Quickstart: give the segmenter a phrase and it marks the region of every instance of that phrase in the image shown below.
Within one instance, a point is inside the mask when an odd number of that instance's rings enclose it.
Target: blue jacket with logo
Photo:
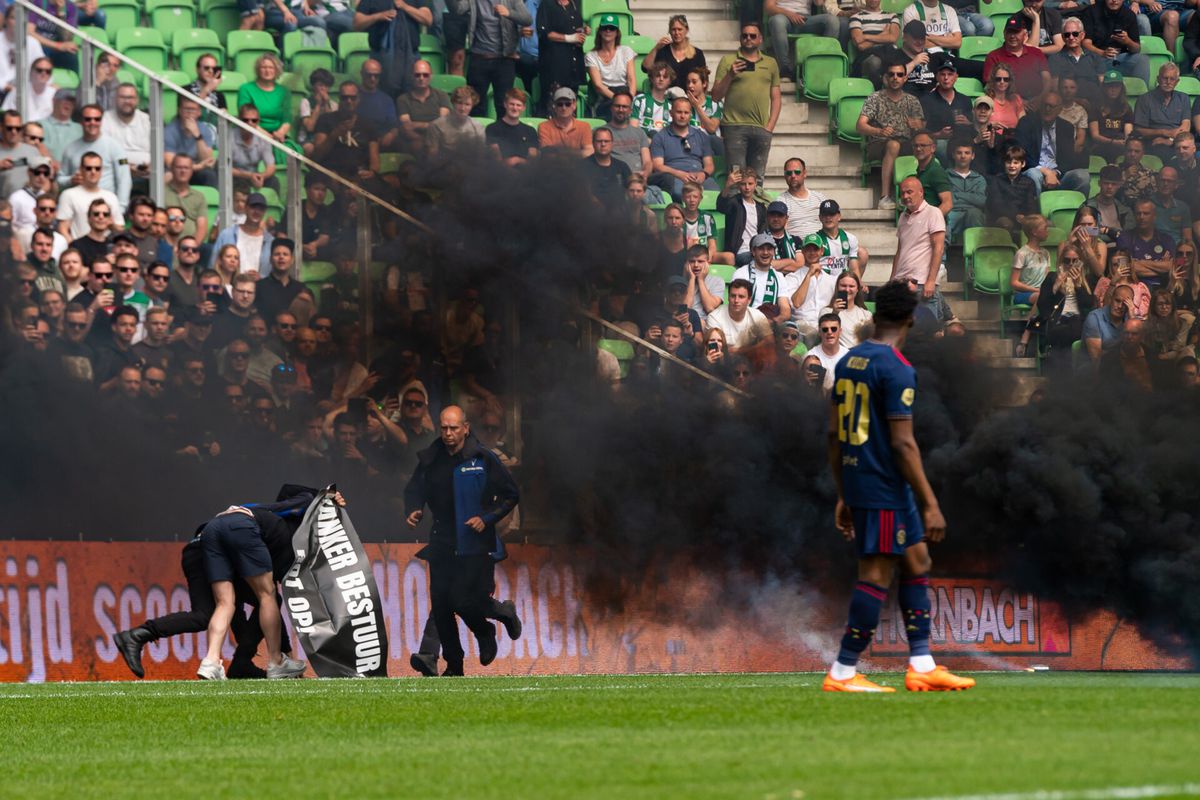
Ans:
[[[423,558],[438,555],[439,550],[446,552],[449,542],[453,540],[453,554],[464,556],[489,554],[497,561],[507,558],[505,548],[496,531],[495,525],[513,510],[519,500],[519,493],[512,475],[493,453],[482,446],[473,435],[469,435],[461,451],[452,457],[453,521],[446,519],[434,507],[434,527],[429,546],[417,554]],[[444,442],[439,439],[418,454],[418,465],[405,490],[405,515],[424,508],[431,496],[432,470],[438,468],[438,456],[446,453]],[[467,526],[465,522],[476,515],[485,522],[485,529],[478,533]]]

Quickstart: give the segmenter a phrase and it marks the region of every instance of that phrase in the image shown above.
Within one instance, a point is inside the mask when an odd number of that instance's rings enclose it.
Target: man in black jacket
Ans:
[[[486,667],[498,654],[494,625],[486,619],[494,610],[494,562],[505,558],[505,550],[494,526],[517,506],[519,495],[514,479],[496,457],[472,436],[462,408],[449,405],[439,416],[440,439],[419,454],[417,467],[405,490],[406,523],[413,529],[419,524],[427,504],[434,516],[429,545],[417,555],[429,561],[431,610],[447,666],[445,675],[463,675],[463,653],[454,616],[459,615],[478,640],[480,663]],[[414,660],[413,666],[424,673]]]
[[[755,198],[758,187],[758,175],[751,167],[739,169],[732,169],[727,176],[726,185],[717,200],[717,209],[726,217],[724,251],[718,254],[714,263],[742,266],[750,263],[753,259],[749,241],[756,235],[766,231],[767,206]],[[750,218],[750,208],[754,213],[754,219]]]
[[[1037,114],[1028,114],[1020,120],[1015,130],[1015,137],[1027,154],[1026,175],[1034,182],[1039,195],[1044,190],[1066,189],[1087,193],[1090,179],[1085,156],[1075,150],[1075,128],[1071,123],[1059,116],[1062,106],[1061,96],[1052,91],[1045,94]]]

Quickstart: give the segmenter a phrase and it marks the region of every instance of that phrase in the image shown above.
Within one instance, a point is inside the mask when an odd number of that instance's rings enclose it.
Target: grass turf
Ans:
[[[1200,753],[1200,676],[1057,673],[980,674],[980,686],[966,693],[857,696],[821,693],[819,674],[700,675],[303,681],[98,683],[0,686],[0,719],[6,723],[0,753],[0,795],[14,797],[236,797],[573,798],[906,798],[1187,783],[1198,775],[1194,753]],[[902,687],[901,675],[873,676]]]

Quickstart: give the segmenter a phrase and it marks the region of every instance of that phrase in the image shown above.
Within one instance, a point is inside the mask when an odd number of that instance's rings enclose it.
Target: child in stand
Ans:
[[[681,194],[684,217],[684,236],[687,246],[701,244],[708,248],[710,263],[717,255],[716,243],[716,220],[710,212],[700,212],[699,206],[703,196],[703,186],[692,181],[684,182]]]
[[[1046,218],[1039,214],[1026,215],[1021,225],[1028,242],[1015,253],[1010,279],[1014,304],[1036,307],[1041,287],[1049,272],[1050,254],[1041,244],[1048,238],[1049,225]],[[1036,311],[1030,313],[1030,319],[1023,332],[1015,353],[1017,357],[1025,357],[1035,325]]]
[[[1002,158],[1003,174],[989,178],[986,207],[986,217],[990,226],[1003,228],[1013,234],[1023,223],[1025,216],[1036,214],[1039,209],[1037,190],[1032,180],[1023,174],[1026,162],[1026,153],[1023,147],[1014,145],[1006,148]]]
[[[984,226],[984,211],[987,200],[987,179],[971,168],[975,157],[975,144],[969,139],[956,139],[949,144],[953,165],[947,172],[953,200],[953,207],[947,216],[947,230],[949,241],[953,243],[962,243],[964,230]]]

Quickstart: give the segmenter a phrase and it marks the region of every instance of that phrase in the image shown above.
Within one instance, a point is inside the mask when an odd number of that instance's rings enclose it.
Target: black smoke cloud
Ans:
[[[614,396],[596,384],[591,356],[576,346],[589,325],[578,314],[614,283],[651,285],[653,247],[624,223],[600,215],[565,165],[546,159],[519,174],[466,160],[447,165],[418,165],[409,176],[404,206],[433,230],[431,234],[408,229],[394,258],[409,266],[431,266],[443,296],[468,283],[481,288],[488,311],[513,308],[520,327],[519,373],[527,435],[522,488],[528,513],[561,553],[576,559],[590,597],[616,610],[640,587],[660,581],[664,570],[689,565],[723,581],[722,606],[753,604],[761,585],[853,577],[853,561],[832,526],[834,488],[824,459],[828,404],[795,384],[759,380],[751,397],[731,404],[704,381],[671,370],[663,381]],[[1193,653],[1200,651],[1200,535],[1195,516],[1200,498],[1200,412],[1193,398],[1126,396],[1114,389],[1067,380],[1050,386],[1041,405],[996,411],[994,398],[1006,389],[1000,377],[975,362],[966,341],[913,342],[905,351],[920,372],[917,436],[949,521],[950,535],[935,555],[940,564],[981,565],[1063,604],[1075,615],[1109,607],[1163,642],[1181,635]],[[272,495],[281,481],[330,482],[339,476],[308,475],[285,458],[252,469],[215,472],[156,456],[148,432],[119,428],[92,399],[85,402],[60,385],[46,397],[32,385],[49,379],[10,356],[0,377],[4,414],[0,424],[0,499],[6,504],[8,537],[158,538],[184,534],[230,499]],[[404,539],[399,512],[385,503],[371,515],[354,512],[365,540]]]

